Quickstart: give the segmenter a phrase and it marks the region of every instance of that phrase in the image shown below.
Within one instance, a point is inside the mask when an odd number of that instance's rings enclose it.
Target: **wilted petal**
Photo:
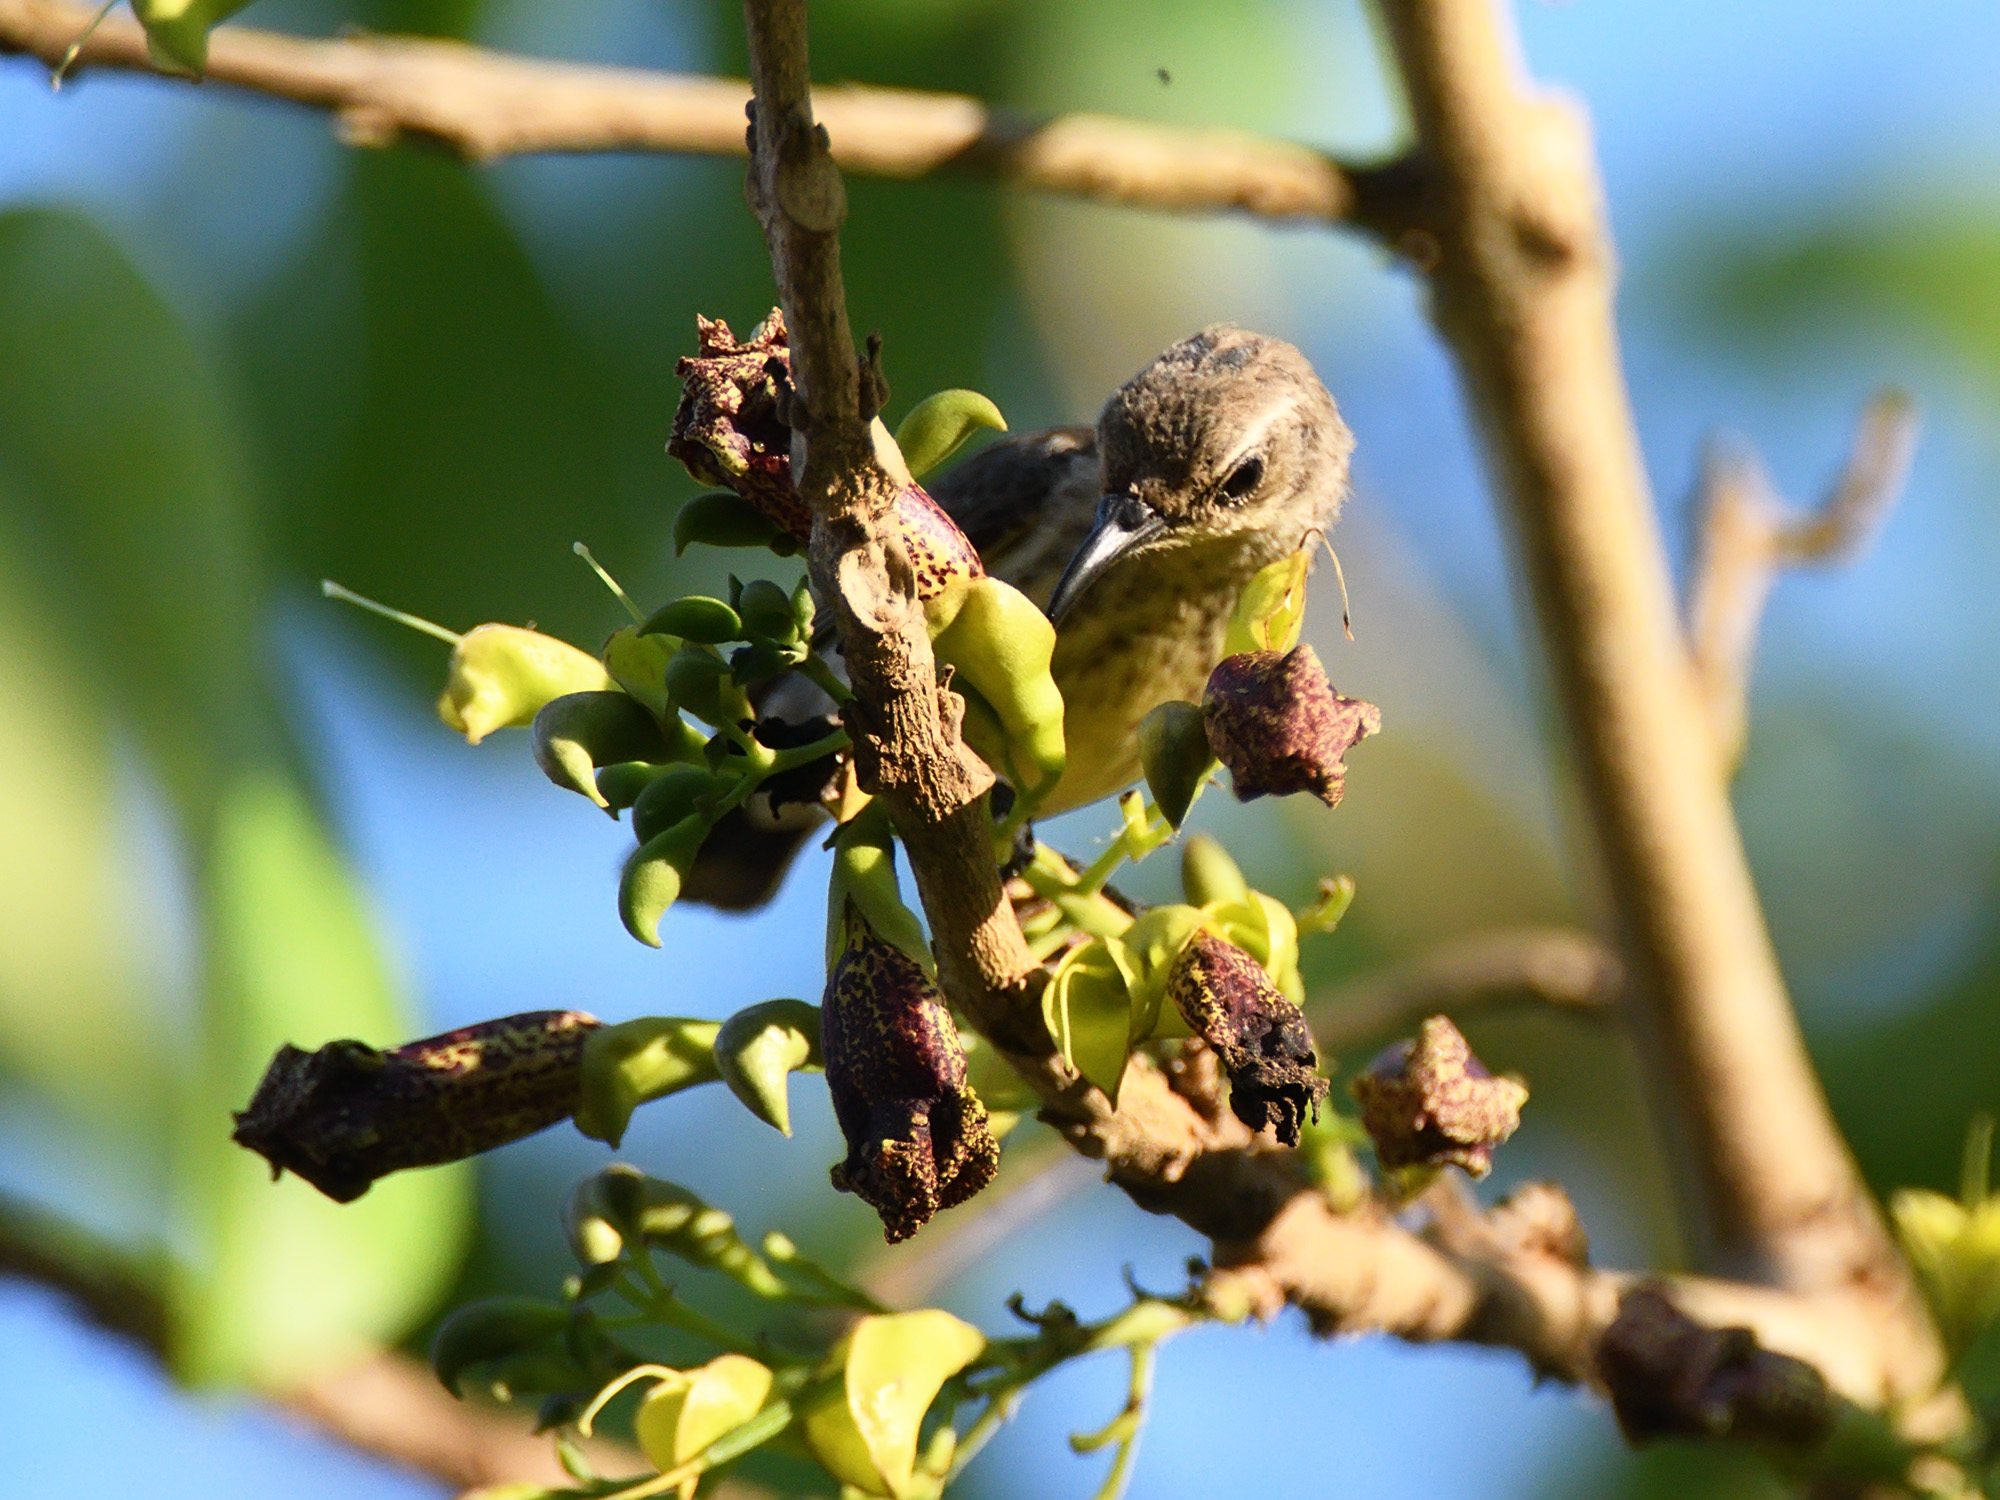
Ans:
[[[1288,652],[1250,651],[1225,658],[1211,674],[1202,703],[1211,750],[1231,772],[1234,795],[1245,801],[1268,794],[1312,793],[1331,807],[1341,801],[1345,778],[1344,753],[1361,739],[1380,730],[1380,714],[1375,705],[1336,694],[1311,646],[1301,644]]]
[[[1277,990],[1265,970],[1245,951],[1204,928],[1187,940],[1170,971],[1167,994],[1191,1029],[1214,1049],[1230,1079],[1230,1108],[1252,1131],[1271,1127],[1282,1144],[1296,1147],[1308,1111],[1314,1114],[1329,1085],[1316,1074],[1316,1053],[1301,1010]]]
[[[1490,1170],[1492,1149],[1516,1130],[1528,1092],[1516,1079],[1493,1077],[1473,1054],[1463,1036],[1446,1017],[1436,1016],[1424,1021],[1415,1040],[1399,1043],[1386,1050],[1352,1085],[1364,1125],[1375,1144],[1378,1160],[1385,1169],[1455,1164],[1476,1178]]]
[[[791,429],[781,417],[781,394],[789,374],[788,338],[781,311],[774,309],[746,342],[738,342],[725,322],[697,316],[697,354],[679,360],[675,372],[683,383],[683,395],[675,414],[667,450],[698,480],[734,491],[778,527],[801,538],[810,536],[810,513],[791,480]]]

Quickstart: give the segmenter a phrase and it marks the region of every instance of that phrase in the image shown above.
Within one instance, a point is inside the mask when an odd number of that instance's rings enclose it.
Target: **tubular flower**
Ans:
[[[381,1177],[398,1170],[460,1160],[520,1139],[570,1117],[580,1099],[580,1067],[585,1041],[601,1023],[577,1011],[539,1011],[498,1018],[384,1051],[352,1039],[332,1042],[311,1053],[286,1044],[274,1055],[247,1108],[235,1115],[234,1141],[269,1160],[275,1176],[289,1169],[337,1202],[354,1201]]]
[[[843,945],[829,975],[821,1011],[823,1062],[835,1112],[848,1144],[847,1158],[830,1171],[834,1188],[854,1193],[877,1210],[890,1243],[911,1237],[940,1210],[966,1201],[993,1179],[1000,1156],[984,1104],[967,1083],[965,1052],[944,1000],[915,960],[874,933],[850,900],[845,909]]]
[[[1271,1127],[1282,1145],[1297,1146],[1307,1113],[1314,1115],[1329,1086],[1316,1072],[1316,1053],[1301,1010],[1277,989],[1266,972],[1247,952],[1206,929],[1197,930],[1181,950],[1170,971],[1167,993],[1190,1028],[1215,1051],[1230,1079],[1230,1108],[1252,1131]]]
[[[1287,652],[1249,651],[1227,657],[1211,672],[1202,703],[1210,749],[1231,772],[1234,795],[1244,801],[1268,794],[1311,792],[1330,807],[1337,806],[1344,792],[1344,754],[1361,739],[1380,730],[1380,712],[1373,704],[1336,694],[1311,646],[1302,644]]]
[[[1434,1016],[1422,1023],[1416,1038],[1385,1049],[1368,1071],[1353,1080],[1352,1090],[1383,1169],[1455,1164],[1475,1178],[1490,1171],[1492,1149],[1516,1130],[1528,1090],[1514,1078],[1494,1077],[1472,1053],[1464,1037],[1446,1017]]]

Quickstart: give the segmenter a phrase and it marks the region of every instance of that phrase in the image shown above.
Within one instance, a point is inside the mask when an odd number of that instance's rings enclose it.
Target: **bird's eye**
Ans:
[[[1221,485],[1222,494],[1232,500],[1240,500],[1246,497],[1258,487],[1264,475],[1264,460],[1260,457],[1254,456],[1244,460],[1233,469]]]

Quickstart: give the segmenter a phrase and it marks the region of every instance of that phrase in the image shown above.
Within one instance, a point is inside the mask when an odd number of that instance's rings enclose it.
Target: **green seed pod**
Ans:
[[[613,811],[595,783],[596,766],[632,761],[655,762],[666,760],[668,748],[656,720],[642,704],[619,690],[569,694],[549,702],[537,713],[532,726],[532,751],[536,763],[554,784],[587,797],[609,813]]]
[[[447,686],[436,703],[440,720],[475,745],[496,728],[529,726],[542,707],[558,697],[578,692],[607,690],[616,686],[603,664],[569,644],[538,632],[500,624],[484,624],[457,640],[451,656]]]
[[[648,1460],[663,1472],[680,1466],[757,1414],[772,1390],[774,1374],[767,1366],[740,1354],[726,1353],[702,1366],[659,1381],[642,1402],[634,1418],[635,1438]]]
[[[791,596],[777,584],[765,579],[756,579],[744,585],[737,603],[737,609],[745,629],[753,639],[788,645],[798,639],[798,627]]]
[[[1179,830],[1194,799],[1218,764],[1210,748],[1204,716],[1198,705],[1178,699],[1158,705],[1143,718],[1137,731],[1143,774],[1158,809],[1171,827]]]
[[[936,393],[916,405],[899,424],[894,438],[913,477],[918,478],[947,461],[980,427],[1005,432],[1008,426],[996,405],[981,393],[965,389],[950,389]]]
[[[926,602],[936,658],[952,667],[994,713],[1007,737],[1004,746],[989,746],[967,739],[982,757],[1012,773],[1018,793],[1036,805],[1053,789],[1065,766],[1062,699],[1049,668],[1056,638],[1054,628],[1036,605],[1017,590],[995,578],[979,576]]]
[[[821,1071],[819,1008],[796,999],[772,1000],[741,1010],[724,1022],[714,1042],[714,1059],[724,1082],[754,1115],[790,1137],[787,1079],[792,1071]]]
[[[940,1310],[924,1310],[860,1318],[832,1355],[844,1371],[840,1386],[822,1391],[805,1409],[801,1428],[808,1448],[833,1477],[870,1495],[914,1500],[913,1480],[919,1434],[923,1419],[945,1381],[971,1364],[987,1347],[981,1331]]]
[[[638,629],[642,635],[662,634],[697,643],[713,645],[741,639],[743,625],[737,611],[724,601],[705,596],[688,596],[670,603],[653,613]]]
[[[1310,549],[1303,549],[1262,568],[1247,585],[1235,611],[1226,637],[1225,656],[1255,651],[1288,652],[1296,645],[1303,626],[1307,578],[1313,553]]]
[[[695,497],[684,504],[676,515],[673,530],[675,556],[682,556],[689,545],[697,543],[720,547],[767,547],[782,556],[797,553],[798,540],[729,491],[717,491]]]
[[[699,645],[683,646],[669,662],[666,671],[666,683],[672,700],[707,724],[716,726],[746,722],[754,716],[744,691],[730,676],[728,666],[711,651]]]
[[[580,1065],[580,1100],[574,1108],[574,1124],[582,1134],[617,1147],[637,1106],[719,1078],[712,1050],[719,1023],[699,1019],[647,1017],[597,1029],[584,1043]]]
[[[475,1365],[534,1350],[557,1341],[569,1322],[569,1313],[561,1307],[525,1297],[505,1296],[481,1300],[457,1309],[441,1325],[431,1347],[430,1360],[438,1379],[455,1396],[462,1396],[461,1381],[466,1371]]]
[[[158,65],[170,71],[183,72],[199,79],[205,73],[209,30],[246,6],[250,0],[134,0],[133,11],[147,33],[149,54]]]
[[[836,837],[835,869],[829,885],[826,960],[829,970],[837,964],[848,934],[847,905],[851,900],[875,936],[910,957],[930,980],[936,981],[936,961],[916,915],[902,901],[895,871],[893,833],[887,807],[875,800],[843,826]]]
[[[632,806],[632,827],[634,836],[642,846],[695,813],[701,800],[725,790],[727,782],[705,766],[675,766],[647,785]]]
[[[643,761],[625,761],[599,767],[595,773],[595,784],[603,805],[615,814],[621,813],[633,805],[650,784],[677,767],[672,764],[659,764]]]
[[[656,948],[661,946],[657,928],[661,919],[678,898],[687,875],[712,825],[703,815],[690,815],[637,847],[629,857],[622,871],[618,898],[620,914],[628,931],[641,942]]]
[[[1247,901],[1251,892],[1239,867],[1219,841],[1206,834],[1196,834],[1187,839],[1182,850],[1181,881],[1188,903],[1197,906],[1206,906],[1217,901]]]

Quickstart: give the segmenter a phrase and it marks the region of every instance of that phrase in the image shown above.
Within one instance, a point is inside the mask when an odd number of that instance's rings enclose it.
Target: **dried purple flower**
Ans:
[[[859,1195],[881,1215],[886,1239],[892,1243],[911,1237],[940,1210],[965,1202],[989,1183],[998,1169],[999,1151],[982,1100],[967,1084],[966,1056],[945,1001],[912,957],[876,935],[849,903],[845,919],[847,939],[827,981],[821,1012],[823,1062],[834,1109],[849,1147],[847,1158],[830,1170],[834,1188]]]
[[[1374,705],[1335,693],[1312,647],[1302,644],[1287,653],[1252,651],[1226,657],[1210,674],[1202,705],[1210,748],[1231,773],[1234,794],[1240,800],[1310,791],[1330,807],[1338,805],[1344,791],[1344,753],[1361,739],[1380,730],[1380,712]]]
[[[1493,1077],[1474,1055],[1459,1030],[1444,1016],[1435,1016],[1422,1023],[1416,1039],[1391,1046],[1351,1086],[1382,1167],[1388,1170],[1419,1166],[1457,1165],[1475,1178],[1490,1171],[1492,1148],[1507,1139],[1517,1127],[1528,1092],[1516,1079]]]
[[[246,1109],[235,1115],[234,1141],[268,1159],[276,1176],[289,1169],[337,1202],[357,1200],[374,1181],[394,1171],[460,1160],[538,1132],[571,1116],[579,1101],[581,1056],[586,1038],[601,1023],[577,1011],[537,1011],[491,1020],[383,1051],[356,1040],[336,1040],[310,1053],[286,1044],[275,1054]]]
[[[1740,1438],[1801,1447],[1815,1446],[1828,1436],[1836,1417],[1835,1402],[1820,1371],[1800,1360],[1762,1348],[1749,1328],[1709,1328],[1686,1315],[1657,1286],[1641,1285],[1622,1295],[1617,1316],[1598,1343],[1598,1369],[1626,1438],[1636,1444],[1660,1438]]]
[[[782,415],[789,379],[788,337],[781,310],[773,309],[746,342],[738,342],[725,321],[697,316],[697,354],[680,359],[675,372],[683,383],[683,395],[675,414],[667,449],[697,480],[732,490],[778,527],[802,539],[810,537],[811,514],[791,481],[791,429]]]
[[[1203,928],[1184,945],[1169,974],[1167,994],[1191,1029],[1214,1050],[1230,1080],[1230,1108],[1254,1132],[1271,1126],[1282,1145],[1296,1146],[1308,1111],[1317,1119],[1317,1107],[1329,1087],[1316,1073],[1316,1053],[1301,1010],[1277,989],[1261,966],[1244,950]]]

